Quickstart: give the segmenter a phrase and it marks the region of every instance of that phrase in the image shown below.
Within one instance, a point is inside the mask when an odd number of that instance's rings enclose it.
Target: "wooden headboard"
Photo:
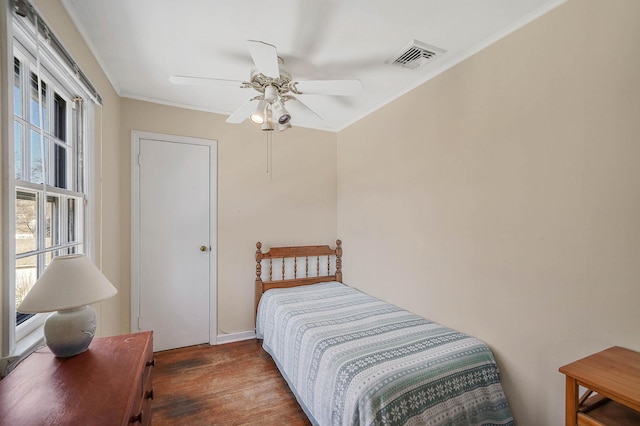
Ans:
[[[260,241],[256,245],[256,249],[255,310],[257,314],[258,304],[263,293],[269,289],[299,286],[331,281],[342,282],[341,258],[342,254],[341,240],[337,239],[336,248],[332,249],[327,245],[283,247],[272,247],[266,254],[261,251],[262,245]],[[280,259],[281,266],[280,279],[273,280],[273,259]],[[285,278],[285,259],[293,259],[293,278]],[[269,277],[267,281],[262,279],[262,260],[268,260],[268,267]],[[309,270],[309,258],[315,259],[315,270]],[[335,271],[331,275],[331,258],[335,259]],[[304,259],[304,267],[298,267],[299,259]],[[321,261],[326,255],[326,264],[321,265]]]

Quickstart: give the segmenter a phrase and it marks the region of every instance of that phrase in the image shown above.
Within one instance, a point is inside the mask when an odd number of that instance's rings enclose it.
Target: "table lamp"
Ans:
[[[46,320],[44,326],[44,335],[47,346],[56,357],[70,357],[86,351],[95,333],[97,321],[94,309],[88,305],[108,298],[117,294],[117,290],[93,263],[83,254],[55,256],[18,307],[17,311],[24,313],[34,313],[53,312]]]

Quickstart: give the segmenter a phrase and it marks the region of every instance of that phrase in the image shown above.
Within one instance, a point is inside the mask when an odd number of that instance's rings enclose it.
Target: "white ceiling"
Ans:
[[[275,45],[295,81],[331,79],[360,79],[364,88],[360,94],[350,97],[303,95],[296,96],[325,119],[293,114],[292,125],[334,131],[339,131],[471,55],[552,9],[567,0],[274,0],[268,1],[241,0],[61,0],[120,96],[229,115],[255,93],[253,89],[180,86],[168,82],[171,75],[188,75],[248,81],[252,63],[245,40],[259,40]],[[415,70],[387,64],[386,60],[399,53],[414,39],[447,51],[431,62]]]

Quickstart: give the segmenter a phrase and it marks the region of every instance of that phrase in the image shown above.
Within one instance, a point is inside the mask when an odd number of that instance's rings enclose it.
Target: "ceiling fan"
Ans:
[[[285,67],[283,59],[278,56],[276,47],[265,42],[254,40],[247,40],[249,52],[255,66],[251,70],[249,81],[174,75],[170,77],[170,81],[175,84],[192,85],[208,85],[219,86],[240,85],[237,87],[254,89],[258,94],[248,99],[234,112],[229,116],[226,122],[231,123],[241,123],[248,117],[254,122],[262,125],[262,130],[274,130],[275,123],[281,131],[290,128],[291,115],[285,107],[285,102],[291,107],[310,112],[321,120],[323,118],[299,100],[294,95],[310,94],[347,96],[356,94],[363,88],[360,80],[319,80],[295,81]]]

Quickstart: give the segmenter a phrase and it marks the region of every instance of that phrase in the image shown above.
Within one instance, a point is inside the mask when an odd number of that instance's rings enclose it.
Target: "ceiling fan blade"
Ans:
[[[275,79],[279,78],[280,72],[277,51],[276,47],[270,44],[255,40],[247,40],[249,51],[257,70],[264,75]]]
[[[301,101],[295,97],[288,95],[285,103],[286,107],[290,110],[292,119],[297,121],[297,119],[301,118],[307,118],[324,120],[324,118],[314,111]]]
[[[240,107],[229,116],[226,121],[228,123],[235,124],[239,124],[246,120],[249,116],[254,110],[257,106],[258,100],[254,99],[249,99],[243,103]]]
[[[313,80],[309,81],[305,81],[295,82],[295,89],[302,94],[338,95],[345,96],[354,95],[358,93],[362,90],[362,83],[358,80]]]
[[[212,78],[187,76],[173,75],[169,77],[171,83],[179,85],[204,85],[220,87],[226,86],[235,87],[242,87],[243,81],[235,80]]]

